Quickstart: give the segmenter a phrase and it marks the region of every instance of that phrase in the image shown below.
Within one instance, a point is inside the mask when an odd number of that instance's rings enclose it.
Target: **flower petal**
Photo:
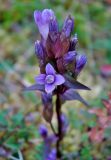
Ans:
[[[45,79],[46,75],[45,74],[41,74],[35,77],[35,79],[36,83],[41,84],[45,84]]]
[[[55,79],[55,83],[53,84],[58,85],[60,85],[64,83],[65,81],[64,77],[62,75],[58,74],[57,74]]]
[[[55,85],[53,84],[45,84],[45,90],[47,93],[51,93],[55,88]]]
[[[36,10],[35,12],[34,10],[34,16],[35,22],[37,25],[40,33],[44,39],[45,40],[46,40],[49,32],[49,24],[51,19],[55,19],[55,17],[54,12],[50,9],[45,9],[41,12]]]
[[[44,9],[42,12],[42,18],[44,22],[49,23],[51,19],[55,19],[55,16],[53,10],[49,9]]]
[[[45,40],[46,40],[48,35],[49,29],[48,23],[46,21],[45,23],[43,19],[42,18],[42,13],[40,11],[36,11],[35,10],[34,15],[35,22],[38,27],[40,33]]]
[[[52,75],[53,74],[54,76],[55,72],[55,71],[53,67],[49,62],[46,66],[46,74],[48,75]]]
[[[38,25],[39,22],[40,24],[41,18],[41,14],[42,16],[41,12],[36,10],[35,12],[34,10],[34,19],[36,24]]]

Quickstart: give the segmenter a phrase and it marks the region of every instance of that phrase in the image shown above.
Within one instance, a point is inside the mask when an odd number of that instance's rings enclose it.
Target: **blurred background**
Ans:
[[[40,155],[42,151],[40,138],[38,132],[38,125],[45,122],[42,118],[42,106],[40,98],[40,93],[32,92],[28,92],[26,93],[22,91],[22,87],[34,84],[34,76],[39,73],[38,62],[34,53],[34,42],[41,37],[34,22],[33,14],[34,10],[41,10],[45,8],[49,8],[53,9],[59,22],[60,27],[61,29],[65,17],[70,14],[75,18],[75,25],[73,33],[77,33],[79,42],[77,46],[77,52],[86,53],[88,58],[88,62],[85,68],[81,74],[78,80],[87,85],[93,90],[89,91],[79,91],[82,96],[88,101],[91,107],[90,109],[95,107],[104,108],[101,99],[104,98],[108,99],[108,94],[111,90],[111,0],[31,0],[0,0],[0,147],[5,149],[7,153],[5,156],[1,156],[0,160],[7,159],[8,152],[13,152],[14,155],[17,156],[17,151],[20,149],[26,160],[42,160]],[[67,160],[67,154],[72,155],[72,159],[89,160],[104,160],[110,158],[111,160],[111,126],[105,133],[105,138],[99,143],[90,142],[88,138],[88,129],[90,129],[97,125],[97,117],[90,115],[87,108],[79,102],[73,101],[72,102],[68,102],[63,106],[63,110],[69,118],[69,128],[70,132],[67,133],[62,146],[63,147],[63,151],[66,156],[63,160]],[[55,119],[53,119],[53,123],[55,123]]]

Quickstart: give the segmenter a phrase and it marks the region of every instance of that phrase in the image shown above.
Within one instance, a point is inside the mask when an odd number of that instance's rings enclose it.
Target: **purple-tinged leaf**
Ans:
[[[70,100],[68,101],[73,100],[77,100],[84,104],[84,105],[89,106],[89,105],[80,95],[80,94],[75,91],[73,90],[75,89],[70,89],[68,90],[62,95],[61,96],[62,99],[65,100]]]
[[[79,82],[74,80],[75,79],[71,79],[73,78],[65,75],[65,81],[64,85],[69,88],[83,90],[92,90],[90,88]]]
[[[60,33],[58,33],[54,34],[50,33],[47,39],[46,44],[46,48],[47,54],[49,58],[59,58],[63,57],[64,54],[68,52],[69,47],[70,43],[69,38],[66,37],[64,32]]]
[[[52,119],[53,115],[53,109],[51,105],[47,105],[49,106],[44,106],[43,111],[43,116],[46,121],[50,123]]]
[[[47,94],[43,93],[42,96],[42,101],[44,106],[43,111],[43,116],[46,121],[50,123],[52,119],[53,115],[53,109],[52,100],[52,96],[49,94]]]
[[[58,58],[56,62],[57,63],[57,67],[60,74],[61,72],[63,74],[64,73],[66,69],[65,69],[63,57],[59,58]]]
[[[42,92],[46,92],[45,91],[44,85],[36,84],[34,84],[28,87],[26,87],[22,90],[25,91],[31,91],[38,90]]]

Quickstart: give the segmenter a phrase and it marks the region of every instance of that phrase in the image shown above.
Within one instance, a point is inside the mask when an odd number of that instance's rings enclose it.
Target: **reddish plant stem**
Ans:
[[[60,144],[60,143],[62,139],[62,128],[61,115],[61,103],[60,99],[59,90],[57,93],[56,106],[56,110],[58,125],[58,131],[57,135],[58,139],[56,144],[57,154],[57,158],[60,159],[61,157]]]

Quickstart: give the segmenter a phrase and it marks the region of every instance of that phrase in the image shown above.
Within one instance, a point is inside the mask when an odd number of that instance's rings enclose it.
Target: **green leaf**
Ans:
[[[18,151],[20,149],[21,145],[22,144],[19,144],[14,136],[12,136],[9,138],[8,139],[5,143],[5,145],[9,148],[14,151]]]
[[[19,113],[16,114],[12,116],[11,120],[14,122],[14,125],[23,125],[23,122],[24,118],[23,114],[19,112]]]
[[[6,112],[2,111],[1,113],[0,111],[0,125],[5,126],[9,125],[8,124],[6,117]]]

